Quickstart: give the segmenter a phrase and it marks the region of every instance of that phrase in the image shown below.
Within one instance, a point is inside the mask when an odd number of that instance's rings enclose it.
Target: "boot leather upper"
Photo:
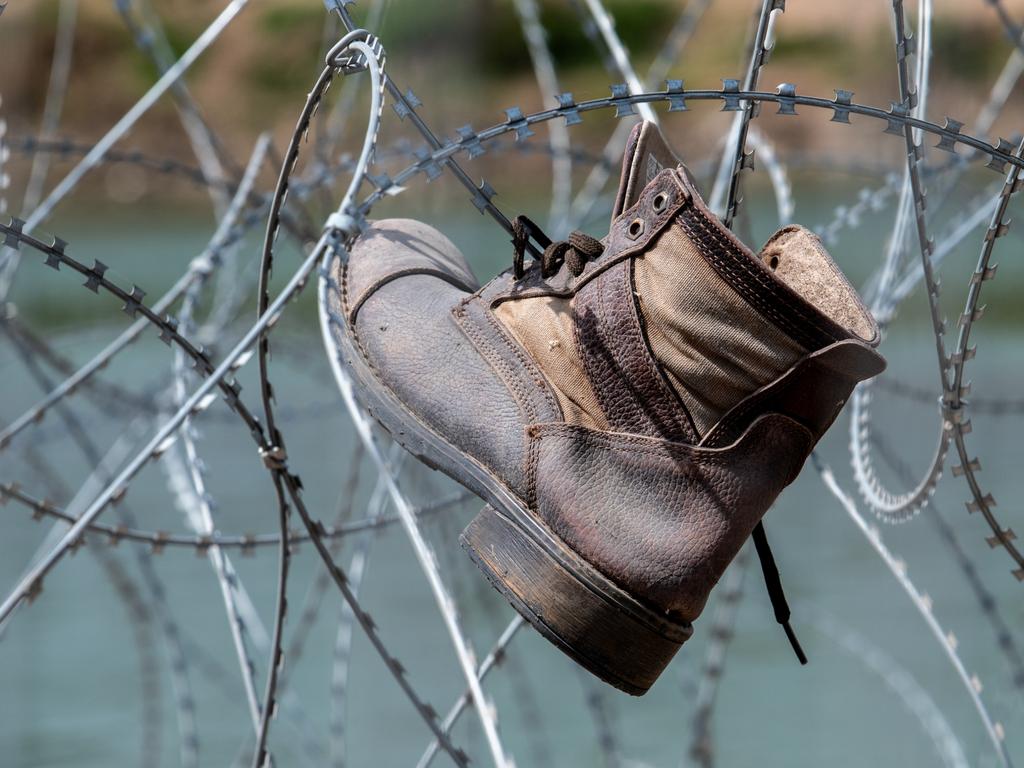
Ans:
[[[837,301],[835,286],[790,286],[767,265],[772,255],[795,251],[806,267],[819,268],[815,242],[797,228],[781,229],[759,256],[749,251],[707,210],[684,166],[667,167],[666,152],[658,146],[639,173],[650,177],[644,185],[637,182],[637,152],[627,153],[626,172],[603,252],[574,277],[566,268],[546,279],[535,265],[518,281],[509,269],[481,287],[459,250],[434,228],[408,219],[373,223],[336,274],[345,328],[374,373],[420,421],[494,474],[569,547],[637,598],[687,621],[703,609],[708,593],[778,494],[796,477],[814,444],[833,422],[857,382],[881,372],[885,363],[874,350],[878,332],[866,310],[829,316],[811,302]],[[742,302],[787,339],[786,367],[720,414],[710,409],[695,420],[683,402],[691,394],[653,353],[643,297],[637,295],[636,265],[660,238],[684,236]],[[546,325],[547,340],[522,331],[538,311],[558,307],[558,321]],[[630,138],[633,150],[647,137],[639,130]],[[825,253],[825,268],[835,268]]]

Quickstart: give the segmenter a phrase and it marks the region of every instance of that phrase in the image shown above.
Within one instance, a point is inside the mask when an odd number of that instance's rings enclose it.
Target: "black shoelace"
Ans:
[[[512,222],[514,258],[513,262],[515,279],[521,279],[525,273],[524,264],[524,255],[528,241],[531,237],[544,248],[540,261],[541,274],[544,278],[553,276],[565,264],[573,276],[578,276],[582,273],[587,261],[597,258],[603,253],[604,247],[600,241],[580,231],[573,231],[566,240],[552,242],[532,220],[525,216],[520,215]]]
[[[753,531],[752,536],[757,554],[760,562],[765,583],[777,622],[781,625],[800,663],[806,665],[808,660],[789,622],[790,616],[790,609],[786,599],[777,567],[769,545],[763,523],[759,522]]]
[[[540,261],[541,276],[550,278],[565,264],[573,276],[581,275],[587,262],[603,254],[604,247],[600,241],[582,232],[573,231],[567,240],[552,242],[544,233],[539,226],[526,216],[520,215],[513,221],[514,275],[517,280],[525,275],[524,256],[527,244],[531,237],[544,248]],[[753,531],[752,536],[762,570],[764,580],[777,622],[781,625],[801,665],[807,664],[808,660],[789,622],[791,614],[774,558],[768,542],[763,524],[759,522]]]

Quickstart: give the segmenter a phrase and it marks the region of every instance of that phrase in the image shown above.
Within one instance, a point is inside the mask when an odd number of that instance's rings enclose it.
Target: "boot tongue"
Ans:
[[[669,146],[658,126],[651,122],[645,121],[636,125],[630,134],[624,154],[620,183],[612,216],[613,221],[637,201],[646,185],[664,168],[674,168],[682,165],[682,161]]]

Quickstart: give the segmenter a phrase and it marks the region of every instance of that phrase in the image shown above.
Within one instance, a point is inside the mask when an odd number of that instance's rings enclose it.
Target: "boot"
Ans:
[[[834,421],[857,382],[882,372],[877,324],[816,237],[802,226],[785,226],[755,255],[710,213],[689,174],[653,124],[644,123],[630,137],[609,233],[602,241],[574,232],[566,242],[550,243],[529,220],[517,218],[512,267],[481,287],[461,252],[440,232],[415,220],[386,220],[372,224],[334,275],[332,331],[362,403],[395,439],[430,466],[445,472],[488,502],[462,534],[462,544],[491,582],[539,632],[598,677],[636,696],[646,691],[691,632],[710,591],[781,491],[794,480],[815,443]],[[762,528],[756,546],[778,591]],[[524,266],[529,239],[544,249],[541,257]]]

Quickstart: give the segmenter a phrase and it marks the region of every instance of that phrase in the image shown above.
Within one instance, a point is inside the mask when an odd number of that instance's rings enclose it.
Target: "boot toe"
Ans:
[[[434,276],[468,292],[474,292],[480,286],[462,253],[447,237],[429,225],[410,219],[388,219],[374,222],[358,240],[351,251],[345,271],[346,314],[351,322],[363,304],[371,295],[390,282],[399,278],[420,274]]]
[[[459,325],[452,311],[479,286],[462,253],[442,234],[426,224],[410,220],[388,220],[375,223],[355,244],[346,263],[337,265],[333,277],[336,288],[327,295],[329,313],[343,322],[332,323],[332,334],[364,407],[404,446],[432,466],[439,468],[482,495],[485,484],[466,467],[478,464],[516,490],[523,484],[524,417],[509,389]]]

